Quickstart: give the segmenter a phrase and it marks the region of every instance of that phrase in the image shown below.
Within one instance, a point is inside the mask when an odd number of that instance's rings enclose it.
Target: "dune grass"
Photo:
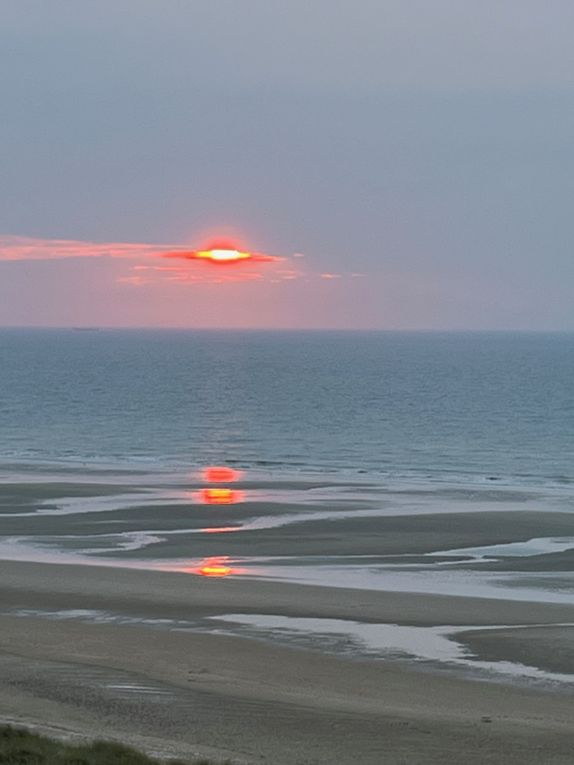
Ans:
[[[178,760],[161,761],[150,757],[132,748],[116,743],[103,741],[81,744],[66,743],[16,727],[0,725],[0,765],[161,765],[211,765],[215,765],[205,760],[186,761]]]

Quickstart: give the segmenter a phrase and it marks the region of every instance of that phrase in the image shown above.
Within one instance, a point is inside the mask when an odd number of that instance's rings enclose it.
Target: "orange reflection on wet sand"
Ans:
[[[226,488],[203,488],[199,493],[200,500],[203,504],[214,505],[227,505],[239,503],[243,500],[243,493],[234,489]]]
[[[219,527],[210,527],[202,528],[201,531],[205,533],[217,534],[224,533],[229,533],[238,531],[242,530],[240,526],[221,526]]]
[[[198,567],[194,569],[191,569],[191,572],[208,577],[224,577],[235,574],[241,573],[241,569],[230,565],[231,559],[227,556],[220,556],[205,559],[201,561]]]

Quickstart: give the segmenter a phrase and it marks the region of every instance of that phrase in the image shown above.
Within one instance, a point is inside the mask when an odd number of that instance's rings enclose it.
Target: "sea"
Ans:
[[[77,329],[0,329],[0,464],[111,466],[190,469],[213,463],[284,475],[305,474],[360,475],[386,479],[400,477],[432,483],[454,480],[468,484],[497,481],[515,485],[570,485],[574,480],[574,334],[506,333],[295,332]]]

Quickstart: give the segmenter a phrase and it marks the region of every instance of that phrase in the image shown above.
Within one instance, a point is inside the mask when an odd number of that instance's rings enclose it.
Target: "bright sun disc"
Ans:
[[[199,251],[195,254],[199,258],[205,259],[217,262],[230,262],[248,259],[252,257],[251,253],[239,251],[234,249],[213,249],[209,250]]]

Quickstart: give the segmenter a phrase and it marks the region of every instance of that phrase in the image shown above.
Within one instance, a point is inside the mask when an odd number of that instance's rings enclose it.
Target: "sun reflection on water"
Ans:
[[[207,466],[202,473],[203,479],[206,483],[233,482],[238,480],[242,477],[242,472],[226,466]]]
[[[221,578],[233,575],[243,574],[243,569],[233,565],[232,559],[228,556],[216,556],[206,558],[200,561],[197,566],[187,569],[187,572],[206,577]]]
[[[204,488],[199,491],[199,499],[202,504],[213,505],[227,505],[236,504],[242,502],[244,498],[243,492],[228,488],[216,488]]]

